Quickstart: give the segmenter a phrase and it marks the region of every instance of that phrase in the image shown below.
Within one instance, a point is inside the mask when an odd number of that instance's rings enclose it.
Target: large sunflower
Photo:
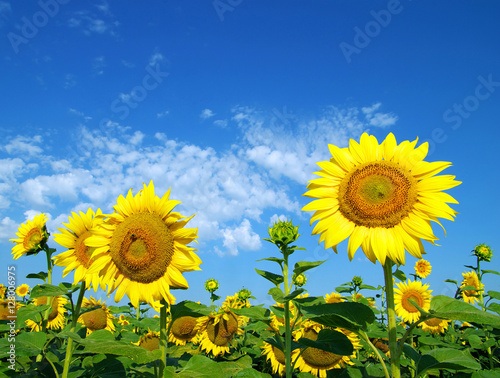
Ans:
[[[53,297],[51,311],[48,317],[48,321],[47,326],[48,329],[61,329],[65,324],[65,315],[66,311],[64,307],[68,301],[65,297],[61,296]],[[47,305],[51,297],[44,297],[46,296],[33,299],[33,304],[36,306]],[[42,328],[40,324],[30,319],[26,320],[26,325],[30,327],[32,331],[40,331]],[[45,312],[42,312],[42,315],[45,315]]]
[[[303,195],[317,199],[304,206],[303,211],[315,211],[310,223],[318,221],[312,234],[321,234],[320,241],[325,241],[325,248],[333,248],[337,253],[337,245],[349,237],[347,249],[350,260],[360,246],[371,262],[380,261],[383,266],[387,257],[399,264],[405,264],[405,250],[419,259],[425,253],[421,239],[434,243],[438,238],[433,234],[431,221],[439,223],[438,217],[453,220],[456,213],[447,203],[458,203],[455,199],[442,191],[461,184],[450,175],[434,176],[452,164],[445,162],[427,162],[423,161],[428,151],[428,143],[424,143],[415,149],[416,141],[404,141],[398,145],[394,136],[391,132],[380,145],[375,137],[364,133],[359,144],[351,139],[347,148],[340,148],[334,145],[329,145],[332,156],[331,160],[317,163],[323,169],[315,173],[321,177],[309,182],[308,191]]]
[[[423,285],[421,281],[410,281],[409,279],[407,283],[397,283],[394,292],[395,308],[396,314],[402,318],[404,322],[415,323],[420,317],[420,312],[409,300],[413,301],[421,308],[426,311],[429,311],[431,295],[432,290],[428,290],[429,286],[428,284]]]
[[[196,317],[186,316],[175,319],[171,326],[170,331],[168,338],[168,341],[174,343],[178,346],[185,345],[193,339],[197,335],[198,331],[198,323]]]
[[[205,316],[198,319],[198,327],[200,335],[200,346],[201,350],[205,350],[206,353],[210,353],[214,356],[222,356],[227,353],[230,353],[230,344],[233,339],[234,335],[242,334],[243,332],[240,326],[240,317],[235,314],[227,308],[222,310],[222,312],[214,315]]]
[[[85,245],[96,248],[92,257],[94,261],[89,270],[90,273],[99,272],[102,284],[108,284],[108,294],[117,289],[114,301],[118,302],[126,293],[133,305],[137,308],[140,301],[146,302],[153,306],[155,301],[163,299],[172,304],[176,300],[170,292],[171,288],[188,288],[188,284],[182,274],[187,271],[200,270],[199,266],[202,262],[189,244],[197,238],[197,229],[183,228],[193,216],[186,218],[180,214],[171,210],[181,201],[169,200],[170,190],[160,198],[155,195],[153,181],[148,185],[144,184],[144,188],[133,197],[131,189],[125,198],[120,195],[114,208],[116,213],[111,214],[99,228],[92,231],[93,235],[85,240]]]
[[[63,274],[63,278],[74,269],[74,284],[84,281],[87,289],[92,283],[95,293],[99,286],[99,276],[96,272],[92,274],[88,273],[88,269],[93,261],[91,257],[95,249],[91,247],[86,246],[84,242],[88,237],[92,236],[91,230],[102,224],[104,219],[101,210],[98,208],[96,214],[90,207],[85,214],[80,211],[79,215],[73,212],[71,217],[69,217],[69,223],[62,223],[68,229],[58,228],[61,234],[54,234],[54,240],[59,244],[68,250],[53,257],[55,265],[65,267]]]
[[[132,344],[139,346],[150,351],[154,350],[159,349],[160,338],[160,334],[159,332],[155,332],[148,329],[147,333],[141,336],[138,342]]]
[[[12,249],[13,258],[16,259],[27,253],[35,253],[41,250],[49,235],[45,225],[48,219],[47,214],[42,213],[35,216],[33,220],[28,220],[19,227],[16,234],[19,238],[15,239],[8,239],[16,244]]]
[[[111,332],[116,331],[113,322],[114,316],[110,312],[105,303],[101,303],[101,300],[97,300],[92,297],[89,299],[84,298],[82,302],[82,308],[90,308],[99,306],[99,308],[86,312],[79,316],[78,322],[83,324],[87,329],[87,335],[88,335],[95,331],[103,329],[107,329]]]
[[[438,334],[443,333],[447,330],[450,321],[445,319],[431,318],[419,324],[419,325],[423,328],[421,329],[432,334]]]
[[[463,300],[467,303],[474,304],[480,300],[478,298],[479,294],[479,290],[482,290],[484,288],[484,284],[480,283],[479,279],[475,271],[470,271],[462,274],[464,278],[460,287],[462,289],[468,286],[474,287],[476,290],[470,289],[472,290],[462,290],[462,296]]]
[[[271,364],[273,374],[277,374],[281,376],[285,374],[286,369],[285,360],[285,356],[283,351],[272,345],[264,341],[262,348],[262,355],[266,356],[266,360]]]

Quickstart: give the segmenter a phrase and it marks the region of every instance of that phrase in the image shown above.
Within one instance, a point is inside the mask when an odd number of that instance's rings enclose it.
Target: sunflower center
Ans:
[[[48,320],[50,321],[54,319],[58,316],[58,299],[59,298],[55,297],[52,302],[52,310],[50,314],[49,315]],[[41,297],[37,298],[37,305],[46,305],[48,300],[48,297],[44,296],[46,297]]]
[[[477,289],[479,289],[479,285],[474,278],[475,277],[469,277],[464,281],[466,281],[466,285],[464,286],[472,286],[476,288]],[[476,295],[477,291],[475,290],[465,290],[464,292],[467,296],[471,296]]]
[[[432,327],[436,327],[440,325],[442,321],[443,320],[435,318],[431,318],[427,320],[424,323],[428,326]]]
[[[285,365],[286,362],[284,352],[274,346],[272,346],[272,350],[277,361],[283,365]]]
[[[185,316],[176,319],[172,325],[171,331],[174,336],[179,339],[187,340],[195,336],[198,331],[194,329],[197,323],[195,317]]]
[[[221,317],[219,321],[215,325],[215,318],[211,319],[210,320],[207,326],[207,334],[209,339],[216,345],[221,346],[225,346],[227,345],[238,328],[238,322],[236,316],[232,312],[228,312],[228,320]]]
[[[81,264],[83,266],[87,268],[91,265],[92,261],[91,262],[91,257],[95,249],[94,247],[89,247],[84,244],[84,242],[88,237],[93,236],[91,232],[87,230],[77,238],[74,249],[76,258]]]
[[[342,214],[358,226],[391,228],[396,225],[411,212],[417,199],[416,181],[410,173],[395,163],[387,161],[365,163],[348,174],[341,182],[339,190],[339,209]]]
[[[86,327],[91,330],[94,331],[106,328],[107,324],[107,314],[105,310],[99,307],[98,309],[87,312],[82,315],[83,320]]]
[[[152,351],[158,349],[159,349],[159,338],[155,336],[148,336],[140,342],[140,347],[144,348],[150,351]]]
[[[409,302],[409,300],[411,300],[417,304],[418,306],[422,308],[424,304],[422,296],[418,295],[418,293],[411,292],[404,294],[402,301],[402,307],[407,311],[413,313],[419,312],[419,311],[414,305]]]
[[[113,233],[110,245],[110,252],[113,261],[122,274],[133,281],[144,283],[150,283],[155,281],[162,277],[165,273],[172,260],[174,253],[174,239],[168,227],[157,214],[144,212],[139,212],[125,218],[124,221],[117,225],[116,229]]]
[[[314,368],[322,369],[338,363],[342,360],[342,356],[337,355],[332,353],[315,348],[308,347],[302,354],[302,357],[306,363]],[[305,331],[304,338],[316,341],[318,334],[313,329]]]
[[[40,244],[44,237],[41,229],[37,227],[30,229],[23,241],[23,245],[26,250],[30,250],[35,248],[36,246]]]

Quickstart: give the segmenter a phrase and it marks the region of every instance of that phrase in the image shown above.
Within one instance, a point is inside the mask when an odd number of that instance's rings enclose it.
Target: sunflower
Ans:
[[[416,141],[404,141],[398,145],[394,136],[391,132],[380,145],[375,137],[364,133],[361,137],[360,144],[351,139],[347,148],[340,148],[334,145],[329,145],[332,156],[331,160],[317,163],[323,169],[315,173],[321,177],[309,182],[308,190],[304,195],[316,199],[305,206],[302,210],[315,212],[311,219],[311,223],[318,221],[313,230],[313,234],[321,234],[320,241],[325,241],[325,248],[333,248],[337,253],[337,244],[348,238],[348,255],[351,261],[357,249],[361,247],[368,259],[374,263],[378,260],[383,266],[387,257],[395,263],[405,264],[405,250],[418,259],[425,253],[421,239],[434,243],[438,238],[433,234],[431,221],[439,223],[438,217],[453,220],[456,213],[447,203],[458,203],[455,199],[442,191],[461,184],[450,175],[434,176],[452,164],[445,162],[435,162],[431,163],[423,161],[428,151],[428,143],[424,143],[415,149]]]
[[[429,318],[431,319],[426,320],[418,325],[422,327],[422,331],[423,330],[432,334],[435,334],[444,333],[448,327],[450,321],[445,319]]]
[[[5,292],[6,294],[7,288],[2,284],[0,284],[0,299],[4,298],[5,296]]]
[[[214,356],[222,356],[227,353],[230,353],[230,343],[234,336],[243,333],[240,327],[240,321],[238,316],[226,308],[220,313],[202,317],[198,319],[198,327],[201,335],[200,348],[207,353],[211,353]]]
[[[247,289],[243,289],[238,292],[233,295],[235,296],[227,296],[223,303],[222,307],[228,308],[231,309],[240,309],[245,307],[247,308],[251,307],[251,305],[249,301],[250,296],[251,298],[251,294]]]
[[[293,350],[291,357],[292,361],[298,358],[296,365],[301,372],[308,372],[316,376],[323,378],[327,378],[327,371],[331,369],[338,369],[354,364],[350,359],[356,357],[356,351],[350,356],[341,356],[315,348],[310,347],[304,350],[298,349]],[[317,340],[318,334],[321,330],[327,327],[309,320],[306,320],[301,326],[293,335],[295,339],[305,338],[313,340]],[[358,337],[353,333],[345,329],[337,328],[336,331],[344,333],[352,343],[354,349],[360,349],[361,345]]]
[[[119,325],[126,326],[124,325],[129,325],[130,323],[127,318],[124,314],[121,314],[118,319],[117,321]]]
[[[27,253],[31,254],[39,252],[43,247],[47,240],[49,235],[45,225],[48,219],[47,214],[42,213],[35,216],[33,220],[28,220],[19,227],[17,233],[18,239],[8,239],[16,244],[12,249],[13,258],[16,259]]]
[[[193,216],[186,218],[172,210],[180,201],[169,200],[170,190],[160,198],[155,195],[153,181],[148,185],[144,184],[144,188],[133,197],[131,189],[125,198],[120,195],[114,208],[116,213],[111,214],[99,228],[92,231],[94,235],[84,240],[87,246],[95,248],[92,258],[95,260],[89,270],[90,274],[98,271],[103,283],[108,285],[108,295],[116,289],[115,302],[120,301],[126,293],[133,306],[137,308],[140,301],[146,302],[153,306],[155,301],[165,300],[169,303],[174,303],[175,299],[170,292],[171,288],[188,288],[188,284],[182,274],[187,271],[200,270],[199,266],[202,262],[189,244],[197,238],[197,229],[183,228]]]
[[[74,284],[84,281],[87,289],[92,285],[96,293],[99,286],[99,276],[96,272],[92,274],[88,273],[88,269],[93,261],[91,257],[95,249],[84,244],[85,240],[92,235],[91,230],[103,223],[103,217],[100,209],[95,213],[89,208],[86,213],[80,211],[79,214],[72,212],[72,217],[69,217],[69,223],[62,223],[68,229],[58,228],[61,233],[54,235],[54,240],[59,244],[69,250],[59,254],[53,258],[55,265],[65,267],[63,274],[63,278],[74,269]]]
[[[33,299],[33,305],[38,306],[46,305],[50,302],[50,298],[52,298],[52,310],[48,317],[47,329],[59,329],[63,328],[65,321],[65,313],[67,312],[64,307],[68,301],[64,296],[48,297],[44,296]],[[42,328],[40,324],[30,319],[26,320],[26,325],[31,328],[31,331],[41,331]],[[41,313],[45,316],[45,311]]]
[[[488,245],[484,244],[480,244],[476,246],[472,252],[478,257],[480,261],[483,261],[490,262],[492,257],[493,257],[493,252],[491,248]]]
[[[266,356],[266,360],[271,364],[273,374],[278,374],[282,377],[285,373],[286,368],[285,361],[285,356],[283,351],[272,345],[264,341],[262,348],[262,355]]]
[[[363,296],[361,293],[356,293],[352,295],[352,301],[355,302],[359,302],[374,308],[376,307],[376,304],[373,298]]]
[[[17,296],[21,297],[22,298],[29,294],[30,289],[29,285],[25,284],[21,284],[18,288],[17,286],[16,292]]]
[[[429,286],[428,284],[423,285],[421,281],[412,281],[408,280],[407,283],[401,282],[397,284],[394,291],[395,307],[396,314],[406,322],[413,323],[417,321],[420,317],[420,311],[412,304],[408,301],[410,300],[416,303],[421,308],[426,311],[429,311],[431,295],[432,290],[428,290]]]
[[[303,273],[298,274],[300,275],[293,275],[292,278],[293,283],[298,287],[301,287],[305,285],[307,281],[307,278],[305,274]]]
[[[101,300],[97,300],[92,297],[89,299],[84,298],[82,302],[82,308],[90,308],[99,306],[99,308],[86,312],[78,317],[78,322],[83,324],[87,329],[87,335],[88,335],[95,331],[103,329],[107,329],[111,332],[116,331],[113,322],[114,316],[110,312],[105,303],[101,303]]]
[[[14,303],[10,301],[8,302],[3,299],[0,298],[0,320],[11,320],[16,318],[17,312],[20,306],[20,304],[16,302]]]
[[[417,261],[415,265],[415,271],[417,276],[421,278],[426,278],[431,272],[432,267],[431,264],[426,260],[422,259],[418,261]]]
[[[170,333],[168,337],[168,341],[174,343],[178,346],[185,345],[193,339],[197,335],[198,331],[198,327],[197,318],[189,316],[184,316],[176,319],[173,322],[170,329]]]
[[[148,331],[145,335],[141,336],[138,342],[132,344],[139,346],[150,351],[154,350],[159,349],[160,336],[159,332],[155,332],[148,329]]]
[[[341,294],[334,292],[330,293],[332,294],[326,294],[324,298],[326,303],[336,303],[345,302],[345,298],[342,297]]]
[[[474,304],[478,301],[479,291],[484,288],[484,284],[480,283],[479,279],[475,271],[470,271],[472,272],[462,273],[464,278],[460,287],[462,289],[468,286],[472,286],[477,290],[462,290],[462,296],[463,300],[467,303]]]
[[[213,279],[208,279],[205,283],[205,288],[208,292],[213,293],[219,288],[219,284],[217,280]]]

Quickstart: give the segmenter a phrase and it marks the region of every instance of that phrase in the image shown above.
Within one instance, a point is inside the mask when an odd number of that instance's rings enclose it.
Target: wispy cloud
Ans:
[[[365,117],[368,122],[370,126],[384,128],[395,125],[398,119],[396,115],[392,113],[386,113],[376,112],[381,106],[380,102],[374,104],[370,107],[362,107],[362,111],[365,115]]]
[[[207,108],[201,111],[200,118],[203,120],[205,120],[214,116],[215,116],[215,112],[214,114],[213,111]]]
[[[168,115],[169,114],[169,110],[165,110],[165,111],[157,113],[157,118],[159,118],[157,119],[162,118]]]

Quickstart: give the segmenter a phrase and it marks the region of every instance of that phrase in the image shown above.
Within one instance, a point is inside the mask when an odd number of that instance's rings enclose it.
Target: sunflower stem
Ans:
[[[384,274],[386,293],[386,299],[388,322],[388,329],[389,343],[392,377],[395,378],[400,378],[400,355],[398,352],[398,345],[396,329],[396,318],[394,294],[392,268],[393,262],[387,257],[384,266]]]
[[[167,320],[167,307],[168,305],[164,298],[163,300],[162,298],[161,303],[162,306],[160,310],[160,342],[161,358],[159,366],[159,377],[163,377],[166,373],[165,369],[167,365],[167,324],[166,326]]]
[[[80,314],[81,305],[83,300],[86,289],[85,282],[82,282],[81,285],[79,295],[76,306],[76,308],[72,315],[72,320],[70,332],[73,333],[76,328],[76,324]],[[71,336],[69,336],[67,346],[62,378],[67,378],[68,376],[69,368],[72,356],[73,351],[72,346],[73,348],[73,340]]]
[[[386,378],[390,378],[390,376],[385,362],[378,349],[370,340],[368,336],[364,331],[360,330],[358,334],[370,347],[373,350],[381,364]]]
[[[51,257],[51,253],[50,249],[46,243],[44,243],[43,250],[45,251],[47,260],[47,275],[46,282],[47,284],[51,284],[52,280],[51,281],[52,269],[53,267]],[[49,307],[45,312],[42,321],[42,332],[46,332],[46,329],[48,324],[48,320],[49,316],[52,311],[52,306],[54,299],[54,297],[48,297],[47,300]]]
[[[482,287],[482,272],[480,268],[480,262],[481,260],[479,256],[477,256],[477,273],[479,284],[478,283],[480,305],[483,311],[487,311],[484,303],[484,299]],[[492,357],[492,352],[491,347],[488,347],[486,351],[487,351],[489,361],[490,369],[494,369],[494,363]],[[485,342],[488,341],[488,334],[489,333],[485,332]]]
[[[284,304],[285,335],[285,366],[286,378],[292,378],[291,353],[291,336],[290,319],[290,315],[289,300],[286,300]],[[283,255],[284,259],[283,269],[284,283],[284,293],[285,297],[289,294],[290,290],[288,275],[288,261],[289,253],[288,255],[287,245],[283,245],[282,250]]]

